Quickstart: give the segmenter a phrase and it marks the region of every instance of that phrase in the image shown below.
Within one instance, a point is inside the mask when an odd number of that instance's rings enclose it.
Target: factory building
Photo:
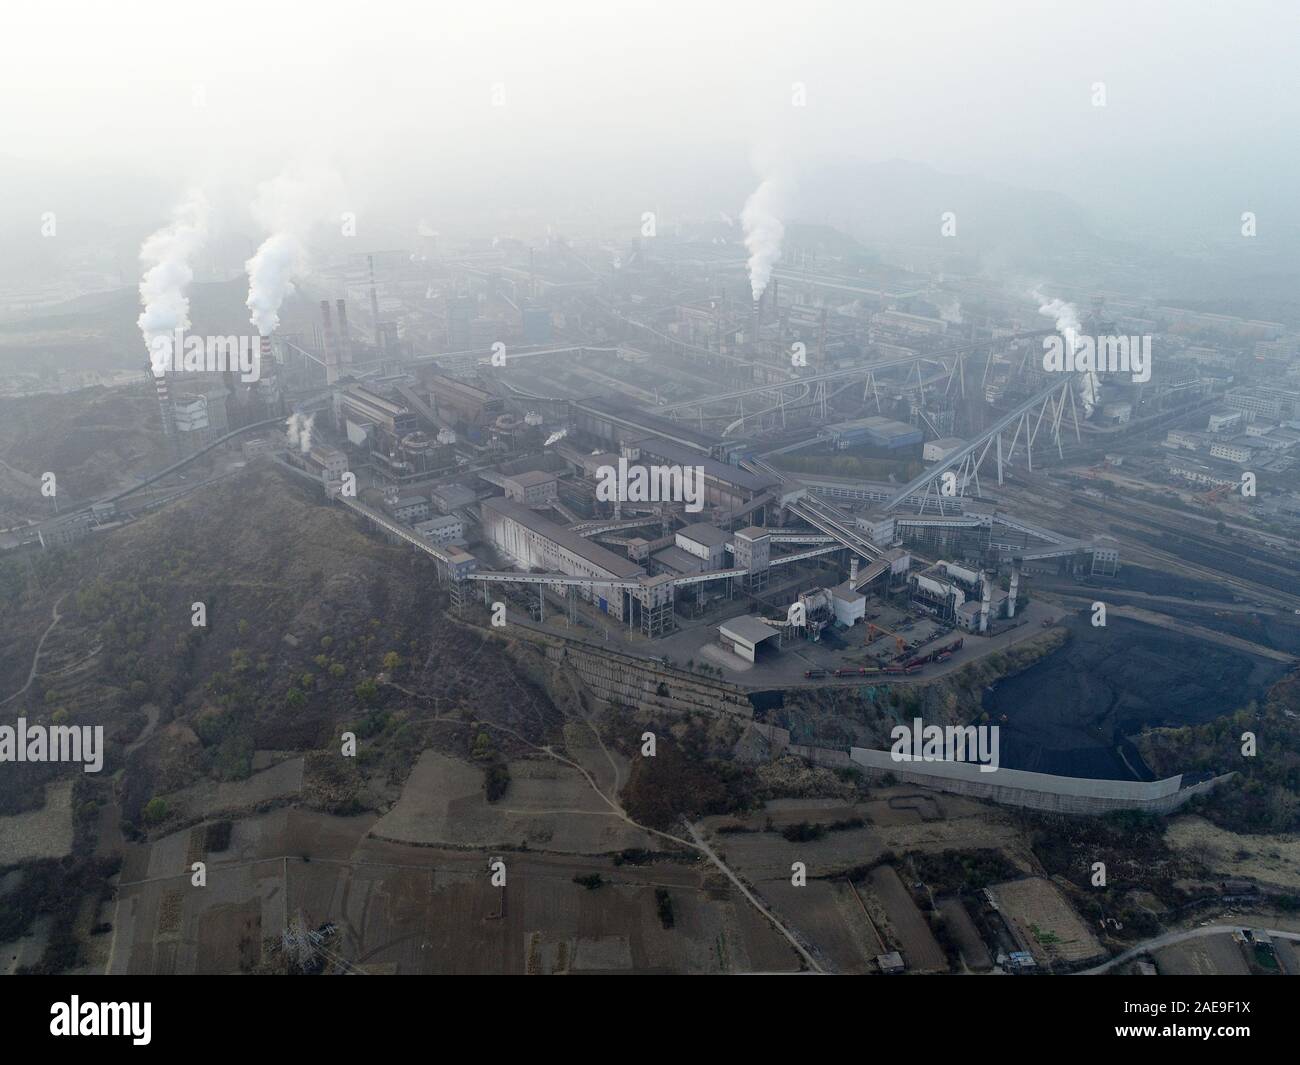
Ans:
[[[766,529],[750,526],[736,532],[733,537],[735,569],[745,572],[745,585],[752,591],[759,591],[766,587],[770,566],[770,535]]]
[[[943,620],[964,625],[970,610],[963,610],[969,603],[973,605],[977,622],[980,610],[981,592],[989,584],[978,572],[954,563],[940,561],[922,571],[911,574],[909,578],[910,599],[913,604]]]
[[[1209,453],[1211,457],[1223,459],[1230,462],[1241,464],[1249,462],[1254,452],[1254,448],[1249,444],[1233,440],[1229,441],[1216,441],[1210,445]]]
[[[929,463],[942,461],[965,445],[965,441],[956,437],[944,437],[936,440],[924,442],[922,458],[924,462]]]
[[[418,417],[405,406],[397,403],[361,385],[351,384],[336,393],[336,412],[341,423],[345,418],[359,425],[369,424],[382,429],[396,440],[419,429]]]
[[[652,572],[656,574],[667,574],[673,576],[684,576],[707,571],[707,566],[705,560],[678,547],[669,545],[653,553],[650,560]]]
[[[454,544],[443,546],[442,550],[448,560],[448,568],[450,577],[454,581],[464,580],[469,573],[475,572],[478,568],[478,558]]]
[[[183,434],[194,434],[208,429],[209,425],[206,396],[191,394],[177,394],[173,400],[173,420],[176,430]]]
[[[1235,389],[1224,395],[1224,403],[1230,409],[1242,412],[1247,422],[1259,418],[1275,420],[1292,417],[1297,408],[1300,397],[1295,391],[1262,387]]]
[[[867,445],[895,450],[921,444],[924,438],[922,431],[911,426],[883,416],[877,415],[827,426],[827,432],[837,451]]]
[[[781,634],[779,629],[773,627],[760,618],[752,615],[744,615],[718,625],[719,639],[723,646],[743,659],[752,663],[756,662],[760,655],[760,649],[775,651],[781,647]]]
[[[415,532],[437,545],[446,545],[456,543],[463,543],[464,523],[458,518],[454,516],[438,516],[415,523],[413,527]]]
[[[1168,472],[1173,476],[1195,484],[1203,485],[1209,488],[1240,484],[1240,472],[1236,469],[1221,463],[1209,464],[1197,462],[1179,457],[1171,456],[1167,461]]]
[[[646,573],[643,568],[620,556],[543,517],[526,506],[508,499],[495,497],[482,502],[482,520],[485,538],[520,567],[594,579],[610,578],[622,581],[635,580]],[[627,617],[631,604],[624,588],[596,585],[579,587],[579,593],[620,621]]]
[[[730,535],[715,527],[704,523],[695,523],[677,531],[675,539],[677,548],[696,558],[703,560],[702,571],[711,571],[726,568],[726,546],[731,540]]]
[[[1242,426],[1244,418],[1243,410],[1235,410],[1233,411],[1215,412],[1208,415],[1207,431],[1216,434],[1237,430]]]
[[[493,420],[505,411],[504,401],[485,390],[467,382],[438,374],[427,379],[426,386],[431,400],[430,405],[437,416],[454,425],[478,426]]]
[[[571,410],[575,429],[603,442],[606,447],[612,449],[628,444],[643,443],[652,436],[683,446],[691,455],[721,453],[724,441],[718,436],[697,430],[686,424],[646,412],[636,407],[622,405],[599,399],[572,403]]]
[[[390,505],[391,512],[399,521],[410,523],[424,521],[430,518],[430,506],[429,501],[424,495],[408,495],[395,498]]]
[[[704,505],[729,510],[740,509],[778,484],[776,479],[752,473],[739,467],[706,456],[664,438],[653,436],[641,440],[629,449],[628,462],[638,461],[644,465],[660,465],[702,468],[704,480]]]
[[[544,504],[558,499],[556,474],[547,471],[531,470],[516,474],[505,474],[500,478],[508,499],[531,506]]]
[[[442,514],[449,514],[455,510],[475,504],[478,500],[477,494],[471,489],[464,485],[456,483],[436,487],[431,490],[430,499],[433,506]]]
[[[846,581],[831,589],[832,607],[836,621],[849,628],[865,618],[866,597],[853,588],[850,581]]]
[[[348,469],[348,460],[346,454],[338,449],[325,444],[318,444],[311,447],[310,451],[303,457],[308,468],[319,473],[326,490],[331,495],[341,491],[343,475]]]

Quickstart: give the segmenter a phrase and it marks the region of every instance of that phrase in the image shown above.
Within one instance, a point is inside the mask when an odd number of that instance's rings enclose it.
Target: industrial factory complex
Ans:
[[[1296,387],[1254,383],[1239,360],[1280,358],[1282,327],[1232,319],[1217,323],[1240,356],[1180,339],[1190,312],[1092,299],[1079,328],[1092,337],[1156,331],[1145,373],[1055,372],[1043,356],[1060,324],[983,283],[856,269],[801,252],[752,300],[743,262],[688,234],[628,244],[616,270],[599,265],[609,248],[569,241],[365,255],[336,262],[314,282],[326,292],[298,322],[261,338],[258,378],[172,371],[153,375],[162,421],[179,461],[240,435],[247,458],[266,450],[374,525],[434,558],[457,611],[505,603],[509,619],[651,656],[703,662],[743,685],[825,682],[871,674],[906,677],[956,657],[965,660],[1053,621],[1032,597],[1035,579],[1103,582],[1121,569],[1120,541],[1102,528],[1061,521],[1053,470],[1122,471],[1217,499],[1240,488],[1243,469],[1284,482],[1300,437]],[[75,538],[104,518],[102,511],[49,527],[50,541]],[[1266,505],[1283,516],[1300,514],[1295,493],[1265,491]],[[1104,495],[1073,473],[1077,499]],[[1160,457],[1123,462],[1134,444]]]

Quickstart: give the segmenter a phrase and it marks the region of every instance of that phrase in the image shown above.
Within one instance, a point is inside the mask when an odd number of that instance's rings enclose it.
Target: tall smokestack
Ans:
[[[381,345],[381,335],[379,317],[379,307],[374,272],[373,255],[368,255],[369,283],[369,292],[372,316],[375,335],[375,344],[378,349]]]
[[[330,304],[328,299],[322,299],[320,303],[323,321],[324,349],[327,383],[332,384],[336,382],[338,375],[338,358],[336,338],[332,321]]]
[[[148,363],[150,375],[153,377],[160,414],[164,438],[175,446],[176,440],[176,434],[174,414],[170,399],[166,373],[156,373],[153,368],[152,359]]]
[[[336,299],[336,305],[338,317],[339,335],[339,362],[343,365],[350,365],[352,361],[352,355],[350,339],[350,332],[348,323],[345,298]]]
[[[849,580],[851,588],[856,588],[858,575],[859,561],[857,554],[853,554],[850,561],[850,573]]]
[[[991,583],[988,573],[981,573],[981,605],[979,625],[979,633],[986,633],[988,629],[989,617],[991,605]]]
[[[1016,609],[1018,592],[1018,587],[1020,579],[1020,567],[1018,563],[1013,563],[1010,580],[1007,607],[1007,618],[1014,618]]]

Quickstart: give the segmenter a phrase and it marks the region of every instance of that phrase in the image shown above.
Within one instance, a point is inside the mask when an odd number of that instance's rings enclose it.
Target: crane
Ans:
[[[877,635],[884,635],[893,637],[898,655],[906,652],[906,641],[899,635],[873,623],[868,623],[867,632],[867,638],[866,642],[868,645],[873,642]]]

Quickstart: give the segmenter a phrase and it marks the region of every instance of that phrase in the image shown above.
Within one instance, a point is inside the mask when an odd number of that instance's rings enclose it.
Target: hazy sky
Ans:
[[[745,182],[753,158],[815,167],[823,158],[907,159],[1071,196],[1114,225],[1153,211],[1189,221],[1204,210],[1293,212],[1300,99],[1300,4],[1276,2],[883,3],[867,2],[642,3],[497,0],[461,4],[389,2],[143,2],[124,4],[81,2],[11,4],[0,41],[0,162],[14,179],[0,212],[31,211],[47,192],[100,211],[131,210],[131,183],[164,200],[190,182],[207,183],[218,201],[246,204],[256,183],[301,162],[330,165],[344,177],[351,209],[451,215],[484,200],[521,207],[568,202],[578,210],[614,190],[655,200],[708,194],[719,174]],[[806,85],[806,107],[792,106],[793,82]],[[1105,83],[1106,107],[1092,105],[1096,82]]]

